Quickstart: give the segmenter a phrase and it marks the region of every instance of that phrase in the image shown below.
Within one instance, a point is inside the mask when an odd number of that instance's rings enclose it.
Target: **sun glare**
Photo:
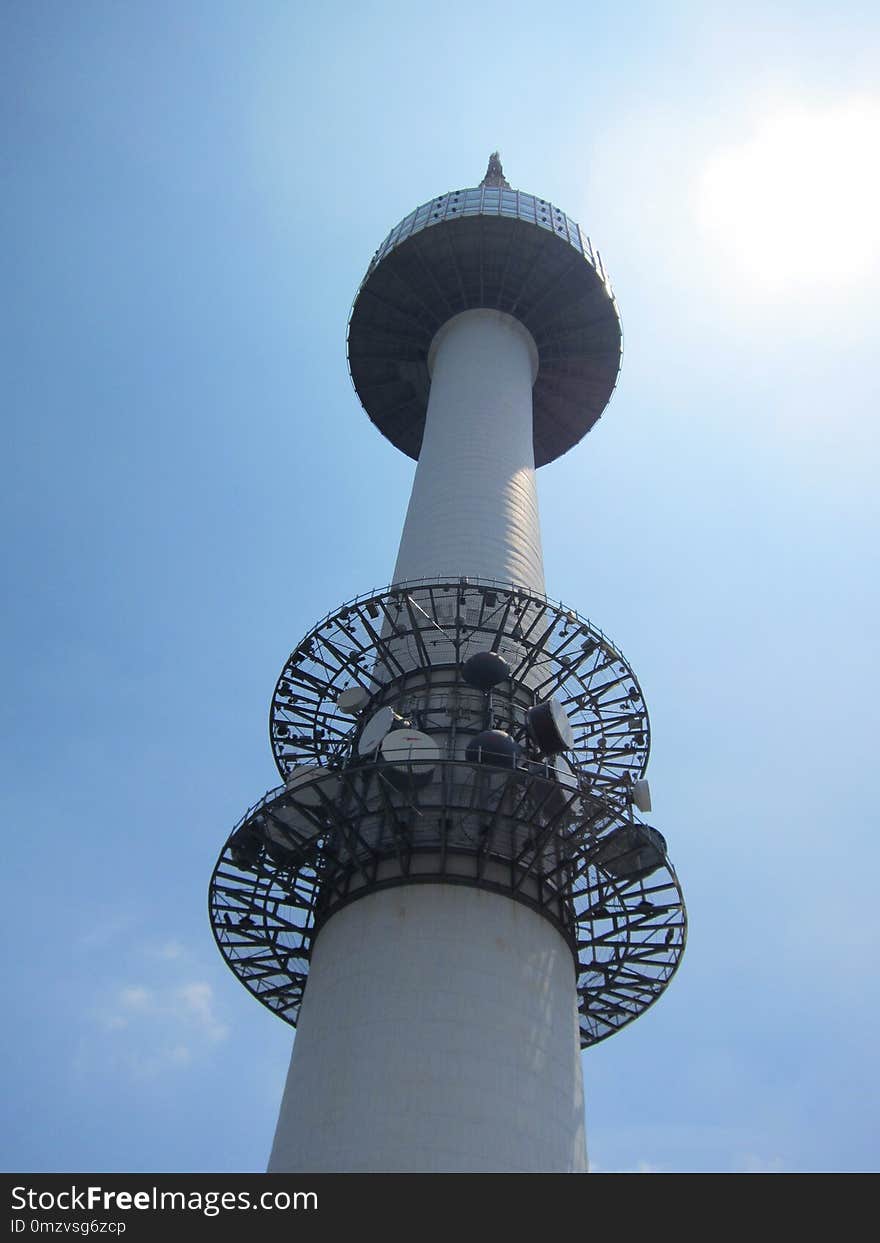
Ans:
[[[765,117],[742,143],[717,153],[705,166],[697,187],[696,209],[700,226],[715,248],[734,262],[738,271],[769,291],[781,292],[807,286],[850,285],[865,277],[880,259],[880,165],[877,155],[880,132],[880,100],[861,98],[823,109],[793,108]]]

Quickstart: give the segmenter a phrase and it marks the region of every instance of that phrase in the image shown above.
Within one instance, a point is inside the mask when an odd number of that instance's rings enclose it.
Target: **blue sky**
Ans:
[[[877,547],[880,20],[875,4],[597,4],[550,11],[531,4],[255,3],[10,2],[0,14],[4,290],[0,339],[5,422],[4,803],[7,850],[3,1168],[22,1170],[258,1170],[265,1168],[292,1035],[241,989],[216,954],[206,919],[206,883],[228,829],[275,778],[265,731],[269,696],[286,654],[325,611],[390,578],[413,470],[361,413],[345,371],[345,322],[371,253],[401,216],[436,193],[477,183],[497,146],[511,183],[560,204],[597,243],[615,286],[626,337],[621,381],[607,413],[581,446],[539,473],[548,591],[603,627],[633,662],[651,709],[653,820],[666,836],[689,903],[691,941],[678,977],[651,1013],[584,1057],[591,1161],[603,1170],[864,1170],[876,1167],[876,901]]]

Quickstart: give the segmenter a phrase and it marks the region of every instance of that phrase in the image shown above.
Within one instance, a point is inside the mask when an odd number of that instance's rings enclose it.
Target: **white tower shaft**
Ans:
[[[373,892],[334,913],[317,937],[269,1167],[270,1172],[341,1171],[405,1172],[586,1171],[584,1109],[572,952],[558,931],[541,915],[508,897],[466,886],[425,882]],[[532,390],[538,357],[530,334],[512,316],[483,309],[464,312],[443,326],[431,347],[432,379],[424,437],[394,576],[396,581],[447,575],[495,578],[543,593],[544,584],[532,441]]]
[[[529,332],[512,316],[494,310],[468,310],[447,321],[434,338],[429,356],[431,386],[423,440],[393,581],[447,575],[495,578],[543,593],[545,589],[533,450],[532,389],[538,366],[537,350]]]

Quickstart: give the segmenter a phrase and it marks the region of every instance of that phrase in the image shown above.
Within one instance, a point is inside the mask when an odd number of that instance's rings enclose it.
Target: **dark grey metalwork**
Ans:
[[[597,1043],[636,1018],[659,997],[676,970],[685,945],[686,921],[680,889],[671,865],[664,856],[647,874],[619,875],[600,862],[603,851],[615,857],[614,835],[646,833],[637,819],[590,792],[584,783],[564,788],[538,764],[513,769],[460,761],[441,761],[431,787],[388,781],[386,766],[376,761],[322,771],[308,782],[271,791],[235,826],[211,878],[210,914],[217,945],[231,969],[255,997],[295,1027],[307,979],[312,946],[323,922],[344,905],[376,890],[402,884],[443,883],[478,886],[522,902],[548,918],[567,939],[576,962],[581,1046]]]
[[[640,686],[622,654],[599,629],[562,604],[494,580],[450,579],[405,582],[358,597],[318,623],[286,661],[271,702],[270,733],[276,764],[286,784],[270,792],[239,822],[228,839],[211,883],[211,917],[216,940],[231,969],[260,1000],[295,1025],[315,936],[333,911],[380,888],[413,883],[466,884],[505,894],[542,913],[565,935],[577,962],[582,1045],[596,1043],[636,1017],[660,995],[677,967],[685,943],[686,919],[681,893],[661,836],[635,816],[630,791],[648,763],[649,722]],[[361,746],[366,723],[388,711],[433,741],[437,754],[390,763]],[[529,713],[553,696],[574,726],[574,745],[562,755],[544,756],[529,732]],[[475,654],[490,652],[503,659],[510,675],[484,689],[467,681],[463,670]],[[354,686],[363,691],[356,715],[345,713],[336,701]]]
[[[514,315],[531,332],[539,352],[539,370],[533,391],[535,465],[540,466],[558,457],[579,442],[601,415],[615,387],[621,356],[621,328],[611,287],[600,256],[574,220],[548,201],[510,188],[485,183],[475,188],[448,192],[415,209],[394,228],[376,252],[354,302],[348,330],[348,359],[353,384],[369,417],[394,445],[415,459],[420,451],[429,389],[428,350],[434,335],[446,320],[466,309],[488,307]]]
[[[622,653],[598,628],[562,603],[488,579],[417,580],[358,597],[318,623],[290,655],[275,687],[270,713],[270,738],[278,772],[285,778],[297,764],[341,765],[356,746],[360,725],[336,706],[337,695],[351,685],[363,686],[371,697],[359,720],[387,704],[427,732],[447,731],[451,747],[493,725],[525,738],[527,709],[554,695],[569,714],[576,739],[569,757],[596,790],[618,801],[626,799],[630,784],[644,775],[650,748],[650,720],[639,683]],[[460,667],[472,654],[485,650],[497,651],[512,667],[508,690],[495,689],[488,721],[480,692],[468,689]]]

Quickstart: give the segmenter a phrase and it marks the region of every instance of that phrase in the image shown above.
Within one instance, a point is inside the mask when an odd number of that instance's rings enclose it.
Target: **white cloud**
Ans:
[[[160,989],[151,989],[139,984],[126,985],[118,990],[113,1000],[113,1008],[109,1014],[105,1014],[105,1026],[114,1031],[136,1026],[132,1016],[137,1014],[142,1026],[156,1026],[185,1028],[196,1032],[201,1038],[216,1042],[224,1039],[228,1033],[227,1026],[217,1017],[212,986],[204,981],[191,981],[180,984],[170,984]]]
[[[616,1170],[607,1170],[594,1163],[590,1162],[590,1172],[595,1173],[656,1174],[664,1172],[662,1167],[641,1159],[636,1165],[628,1168]]]
[[[780,1173],[785,1172],[785,1166],[781,1157],[768,1158],[759,1156],[755,1154],[748,1154],[735,1166],[735,1173]]]
[[[161,945],[149,947],[147,953],[152,957],[164,961],[178,961],[182,959],[186,956],[186,951],[184,946],[178,941],[172,939],[164,942]]]
[[[102,1067],[114,1064],[136,1078],[143,1079],[191,1066],[197,1057],[226,1039],[229,1030],[217,1011],[213,989],[209,983],[196,979],[176,979],[172,977],[147,983],[137,980],[115,987],[107,998],[95,1008],[94,1017],[105,1034],[105,1042],[95,1048],[95,1056]],[[174,967],[185,954],[159,955],[156,960],[163,962],[162,974],[176,973]]]
[[[134,917],[129,913],[123,914],[112,914],[108,913],[101,921],[97,922],[87,931],[77,936],[73,946],[80,952],[91,952],[119,942],[124,935],[130,931],[135,921]]]
[[[202,1034],[212,1041],[216,1042],[225,1039],[229,1029],[218,1018],[215,1012],[213,992],[209,984],[202,982],[191,982],[181,986],[176,990],[177,996],[184,1008],[200,1026]]]
[[[132,1010],[146,1010],[150,1008],[153,1000],[149,990],[140,986],[132,986],[121,989],[119,995],[119,1002],[124,1008]]]

